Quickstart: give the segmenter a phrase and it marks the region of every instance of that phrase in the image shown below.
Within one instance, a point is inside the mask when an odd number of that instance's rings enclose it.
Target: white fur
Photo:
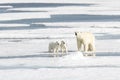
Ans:
[[[62,40],[60,46],[62,53],[67,53],[67,46],[65,42],[63,41]]]
[[[50,42],[49,45],[49,52],[56,53],[58,53],[60,45],[57,41],[55,42]]]
[[[82,46],[83,46],[83,52],[85,52],[85,53],[90,53],[91,55],[96,55],[94,53],[95,52],[95,38],[93,34],[89,32],[75,32],[76,38],[77,39],[77,47],[78,47],[78,51],[81,51],[82,50]],[[92,53],[92,54],[91,53]]]

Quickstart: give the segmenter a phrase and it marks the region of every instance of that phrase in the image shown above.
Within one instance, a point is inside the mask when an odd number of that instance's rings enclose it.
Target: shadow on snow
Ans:
[[[48,53],[47,51],[46,52],[39,52],[40,54],[34,54],[34,55],[19,55],[19,56],[1,56],[0,59],[14,59],[14,58],[38,58],[41,57],[41,58],[46,58],[46,57],[53,58],[54,57],[54,54],[53,53]],[[103,56],[106,56],[109,57],[109,56],[116,56],[117,57],[117,56],[120,56],[120,52],[96,52],[96,56],[98,56],[98,57],[103,57]],[[58,53],[58,55],[59,57],[66,56],[66,55],[75,54],[73,52],[76,52],[76,51],[68,51],[69,53],[68,54],[61,54],[61,53]],[[71,53],[72,52],[72,53]]]
[[[96,15],[82,14],[66,14],[64,15],[51,15],[51,18],[42,18],[44,19],[38,18],[24,19],[16,20],[12,20],[0,21],[0,23],[23,23],[26,24],[24,23],[29,24],[40,22],[96,22],[100,21],[104,22],[113,21],[120,21],[120,15]]]

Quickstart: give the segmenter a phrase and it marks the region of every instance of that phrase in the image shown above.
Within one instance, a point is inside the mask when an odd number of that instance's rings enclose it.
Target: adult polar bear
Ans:
[[[85,52],[85,56],[92,55],[90,56],[95,56],[95,38],[93,34],[89,32],[75,32],[76,40],[77,38],[77,43],[78,51],[81,51],[82,49],[82,45],[83,47],[83,51]]]

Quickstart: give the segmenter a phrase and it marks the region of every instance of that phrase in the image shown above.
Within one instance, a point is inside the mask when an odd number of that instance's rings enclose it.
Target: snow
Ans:
[[[23,11],[44,11],[42,10],[48,11],[56,9],[57,8],[52,8],[46,7],[48,8],[16,8],[6,9],[9,11],[18,11],[16,10]]]
[[[40,12],[36,13],[32,12],[34,13],[17,13],[17,16],[16,13],[10,13],[0,14],[0,19],[1,17],[0,21],[9,20],[15,20],[24,19],[37,18],[50,18],[49,14],[43,13],[38,13]],[[35,16],[38,15],[40,16]]]
[[[55,69],[51,69],[45,70],[47,69],[30,70],[24,70],[22,69],[14,71],[12,70],[5,70],[4,72],[8,74],[1,74],[1,76],[5,77],[7,77],[5,78],[9,80],[11,77],[11,80],[15,80],[18,79],[16,80],[26,79],[31,80],[35,79],[38,80],[36,79],[49,80],[47,79],[51,80],[55,80],[57,79],[59,80],[63,79],[68,80],[74,80],[72,79],[76,80],[81,79],[85,80],[89,79],[93,80],[92,79],[102,80],[100,79],[105,80],[112,80],[119,79],[118,73],[119,74],[118,68],[115,69],[111,68],[101,68],[99,69],[95,68],[85,69],[81,68],[79,69],[62,69],[64,70],[60,69],[61,70]],[[76,73],[85,73],[83,74],[74,74]],[[109,74],[113,76],[115,77],[113,77],[109,76]],[[103,72],[106,72],[106,74],[103,74]],[[0,79],[4,80],[6,79],[1,78]],[[99,76],[97,77],[95,77],[95,76],[96,73],[96,76]],[[65,75],[60,75],[63,74]],[[94,72],[95,71],[97,72]],[[89,74],[90,73],[92,74]]]
[[[0,6],[0,8],[12,8],[12,6]]]
[[[39,80],[95,80],[119,80],[120,78],[119,73],[120,75],[120,61],[119,63],[120,57],[120,19],[120,4],[119,6],[120,1],[118,0],[112,1],[114,0],[2,0],[0,3],[0,80],[34,80],[32,79]],[[91,32],[95,35],[96,41],[95,39],[96,51],[96,56],[92,56],[84,57],[82,52],[77,52],[76,39],[74,33],[76,31]],[[53,57],[53,54],[48,52],[48,46],[49,42],[54,41],[59,41],[63,40],[67,43],[68,47],[68,54],[61,54],[59,51],[59,57]]]
[[[1,27],[15,27],[26,26],[30,26],[26,24],[0,24]]]

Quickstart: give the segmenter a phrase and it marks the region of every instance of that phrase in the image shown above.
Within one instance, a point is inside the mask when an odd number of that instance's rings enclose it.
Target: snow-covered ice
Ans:
[[[120,9],[119,0],[63,0],[2,0],[0,3],[0,80],[38,80],[95,80],[119,80],[120,78],[119,73],[120,75],[120,44]],[[95,35],[96,41],[95,39],[96,51],[96,56],[92,57],[93,56],[84,57],[81,52],[77,52],[76,39],[74,33],[76,31],[80,31],[85,32],[83,31],[91,32]],[[53,54],[48,52],[48,46],[49,42],[54,41],[59,41],[63,40],[67,43],[68,47],[68,54],[61,54],[59,51],[59,57],[53,57]]]

